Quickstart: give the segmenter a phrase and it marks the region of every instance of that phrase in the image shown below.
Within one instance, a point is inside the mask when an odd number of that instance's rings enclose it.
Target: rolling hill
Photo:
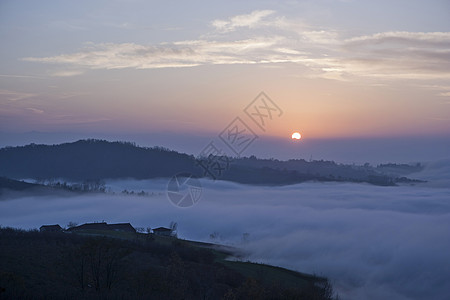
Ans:
[[[389,165],[388,172],[382,172],[387,168],[377,168],[369,166],[358,166],[338,164],[332,161],[306,161],[302,159],[283,161],[272,159],[259,159],[255,157],[234,158],[226,157],[227,164],[220,172],[215,174],[205,172],[206,168],[201,168],[202,164],[209,163],[212,171],[219,157],[200,158],[159,147],[150,148],[137,146],[128,142],[114,142],[90,139],[56,145],[39,145],[33,144],[17,147],[7,147],[0,149],[0,176],[16,179],[64,179],[74,181],[121,178],[149,179],[154,178],[168,178],[180,172],[187,172],[199,177],[211,177],[245,184],[282,185],[298,183],[311,180],[322,181],[330,181],[365,182],[378,185],[394,185],[398,182],[407,183],[413,183],[418,181],[402,177],[398,177],[394,170],[399,169],[412,171],[420,169],[420,165],[407,167],[393,164]]]

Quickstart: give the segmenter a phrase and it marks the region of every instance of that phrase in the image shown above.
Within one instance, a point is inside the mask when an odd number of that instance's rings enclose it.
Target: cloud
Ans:
[[[16,101],[21,100],[28,98],[30,98],[36,96],[36,94],[22,92],[18,92],[9,90],[4,90],[0,89],[0,100]]]
[[[348,39],[343,42],[343,48],[347,51],[347,55],[343,57],[340,64],[346,71],[357,75],[392,78],[433,79],[450,78],[450,32],[385,32],[366,36],[355,37]]]
[[[427,47],[432,44],[449,47],[450,45],[450,32],[407,32],[403,31],[401,32],[386,32],[363,36],[351,38],[346,40],[345,43],[348,45],[369,45],[388,43],[396,43],[404,45],[417,46],[422,45]]]
[[[238,29],[243,27],[252,28],[258,27],[262,24],[262,20],[266,17],[275,13],[275,11],[269,10],[257,10],[248,14],[238,15],[228,19],[229,20],[215,20],[211,23],[213,27],[217,30],[224,32],[230,32]]]
[[[126,68],[147,69],[177,67],[189,67],[208,64],[246,64],[292,62],[300,61],[304,58],[298,51],[287,48],[278,48],[277,46],[283,38],[279,37],[256,37],[254,38],[230,42],[224,41],[210,41],[202,40],[182,41],[169,44],[165,43],[156,46],[152,45],[142,45],[131,43],[116,44],[112,43],[92,44],[79,52],[51,57],[37,58],[29,57],[22,60],[35,62],[72,65],[92,69],[121,69]],[[74,75],[64,73],[60,75]]]
[[[79,70],[63,70],[59,71],[55,71],[51,73],[51,76],[58,77],[70,77],[80,75],[84,73],[83,71]]]
[[[44,77],[38,76],[24,75],[20,75],[4,74],[0,74],[0,77],[11,78],[28,78],[41,79]]]
[[[437,91],[436,95],[444,97],[449,97],[450,95],[450,86],[443,84],[442,85],[436,84],[422,84],[424,85],[419,85],[419,87],[430,90]]]
[[[170,204],[165,195],[167,179],[141,181],[127,180],[107,181],[108,185],[115,191],[127,190],[154,192],[152,197],[129,197],[114,195],[58,196],[51,197],[28,196],[17,199],[0,201],[0,218],[2,226],[14,226],[27,228],[56,223],[66,225],[70,220],[80,223],[105,220],[109,222],[129,222],[138,227],[153,227],[166,226],[173,220],[179,223],[179,234],[182,238],[208,241],[211,233],[218,232],[222,238],[221,242],[245,248],[250,260],[269,263],[329,277],[343,299],[446,299],[450,291],[447,281],[450,275],[450,230],[450,189],[446,186],[436,187],[422,186],[378,187],[364,184],[310,183],[281,187],[248,186],[226,182],[203,181],[203,197],[197,205],[189,209],[179,209]],[[448,160],[427,165],[422,175],[434,181],[449,179]],[[249,233],[249,243],[243,246],[241,242],[243,233]]]
[[[327,45],[332,46],[332,45],[336,46],[340,44],[338,32],[331,30],[316,30],[314,31],[302,31],[299,33],[302,39],[314,44],[315,45]]]
[[[234,16],[224,20],[215,20],[211,23],[215,30],[193,40],[144,45],[135,43],[89,43],[82,49],[77,52],[46,57],[25,57],[24,61],[64,65],[76,68],[79,71],[63,71],[54,73],[54,76],[74,76],[87,69],[122,69],[126,68],[145,69],[191,67],[203,65],[252,64],[273,64],[288,63],[306,66],[303,76],[317,78],[317,77],[338,80],[352,80],[357,77],[373,79],[380,82],[401,79],[410,79],[423,80],[434,79],[441,80],[450,78],[450,32],[387,32],[344,38],[347,33],[328,28],[316,28],[303,24],[299,21],[277,16],[273,10],[257,10],[247,14]]]
[[[25,108],[28,110],[34,113],[39,114],[43,114],[44,112],[43,110],[34,108]]]

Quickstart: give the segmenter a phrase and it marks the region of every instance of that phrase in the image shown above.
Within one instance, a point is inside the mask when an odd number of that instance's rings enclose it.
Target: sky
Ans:
[[[146,146],[160,145],[195,154],[201,150],[207,140],[216,137],[238,116],[259,137],[258,144],[246,153],[279,158],[316,157],[358,162],[400,160],[408,161],[444,158],[450,149],[450,4],[447,0],[415,1],[318,0],[292,1],[149,1],[132,0],[94,1],[17,1],[1,0],[0,9],[0,146],[32,143],[53,143],[91,137],[134,141]],[[261,91],[280,109],[267,118],[263,130],[244,110],[256,100]],[[293,131],[301,132],[303,139],[295,144],[289,140]],[[330,154],[329,147],[343,149],[346,155]],[[363,147],[355,154],[355,144],[374,146]]]
[[[237,247],[246,253],[244,260],[266,263],[327,277],[342,299],[354,300],[365,299],[443,299],[447,299],[450,292],[448,281],[450,274],[450,160],[431,163],[422,171],[410,176],[430,181],[424,184],[387,187],[350,183],[319,183],[311,182],[281,187],[251,186],[222,181],[201,180],[203,197],[191,208],[179,208],[166,199],[167,179],[151,180],[107,180],[106,185],[119,194],[88,194],[63,197],[59,195],[21,195],[15,198],[5,193],[0,201],[0,225],[22,228],[37,228],[44,224],[59,224],[64,227],[71,221],[78,223],[105,221],[109,223],[130,222],[134,227],[153,228],[169,225],[172,220],[178,223],[179,238],[211,242],[209,236],[216,232],[218,238],[211,241]],[[137,192],[143,190],[154,194],[146,197],[126,196],[119,193],[124,189]],[[242,244],[243,233],[249,233],[248,243]]]

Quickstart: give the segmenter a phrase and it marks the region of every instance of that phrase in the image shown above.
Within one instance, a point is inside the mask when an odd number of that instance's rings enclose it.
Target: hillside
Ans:
[[[158,147],[151,148],[139,147],[134,144],[126,142],[110,142],[102,140],[81,140],[76,142],[56,145],[38,145],[34,144],[18,147],[8,147],[0,149],[0,176],[17,179],[29,178],[36,179],[64,179],[74,181],[79,181],[118,178],[148,179],[161,177],[168,178],[180,172],[187,172],[200,177],[207,175],[199,165],[194,156]],[[248,158],[227,158],[229,165],[216,177],[220,179],[249,184],[281,185],[298,183],[311,180],[320,181],[334,181],[365,182],[378,185],[394,185],[398,182],[407,183],[413,183],[418,181],[402,177],[405,173],[420,170],[420,165],[406,168],[402,165],[391,164],[388,168],[384,167],[358,166],[338,164],[332,161],[306,161],[302,159],[295,160],[281,161],[274,159],[259,159],[253,156]],[[395,173],[397,169],[403,171]]]
[[[55,192],[59,192],[59,193],[68,191],[67,189],[61,188],[56,188],[45,185],[25,182],[4,177],[0,177],[0,200],[7,199],[15,198],[23,196],[23,195],[32,193],[34,195],[55,194]]]
[[[209,244],[131,233],[115,234],[114,238],[106,233],[93,236],[70,233],[44,233],[7,228],[0,228],[0,299],[205,299],[332,299],[332,288],[326,279],[271,266],[246,262],[231,262],[225,260],[229,253],[222,250],[216,250]]]
[[[0,149],[0,176],[12,178],[32,178],[36,179],[63,178],[73,180],[99,179],[106,178],[124,178],[128,177],[139,179],[161,177],[169,177],[181,170],[196,172],[194,157],[165,149],[157,148],[147,148],[137,147],[131,143],[119,142],[110,142],[99,140],[81,140],[76,142],[56,145],[40,145],[32,144],[21,147],[8,147]]]
[[[22,191],[43,187],[42,185],[34,184],[16,180],[11,179],[4,177],[0,177],[0,195],[3,190]]]

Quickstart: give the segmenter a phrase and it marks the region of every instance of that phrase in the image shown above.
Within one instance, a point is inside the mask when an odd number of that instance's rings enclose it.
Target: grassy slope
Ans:
[[[106,231],[88,231],[76,233],[43,233],[5,228],[0,228],[0,299],[172,299],[301,299],[331,300],[332,288],[325,279],[272,266],[248,262],[230,261],[226,259],[237,249],[219,245],[137,233]],[[110,266],[112,273],[111,287],[107,282],[108,278],[107,270]],[[98,286],[94,280],[98,270],[99,277]]]
[[[295,287],[304,286],[313,282],[319,282],[325,279],[310,274],[306,274],[283,268],[270,265],[256,263],[231,260],[228,259],[236,254],[240,256],[239,249],[210,243],[178,239],[167,237],[151,235],[155,242],[168,245],[176,241],[181,244],[196,248],[206,248],[211,250],[216,257],[216,261],[240,273],[245,277],[250,277],[258,279],[267,284],[276,282],[284,286],[291,287]],[[148,239],[148,234],[126,232],[102,231],[88,230],[90,231],[78,232],[80,234],[90,236],[104,236],[128,240],[140,240],[144,241]]]

